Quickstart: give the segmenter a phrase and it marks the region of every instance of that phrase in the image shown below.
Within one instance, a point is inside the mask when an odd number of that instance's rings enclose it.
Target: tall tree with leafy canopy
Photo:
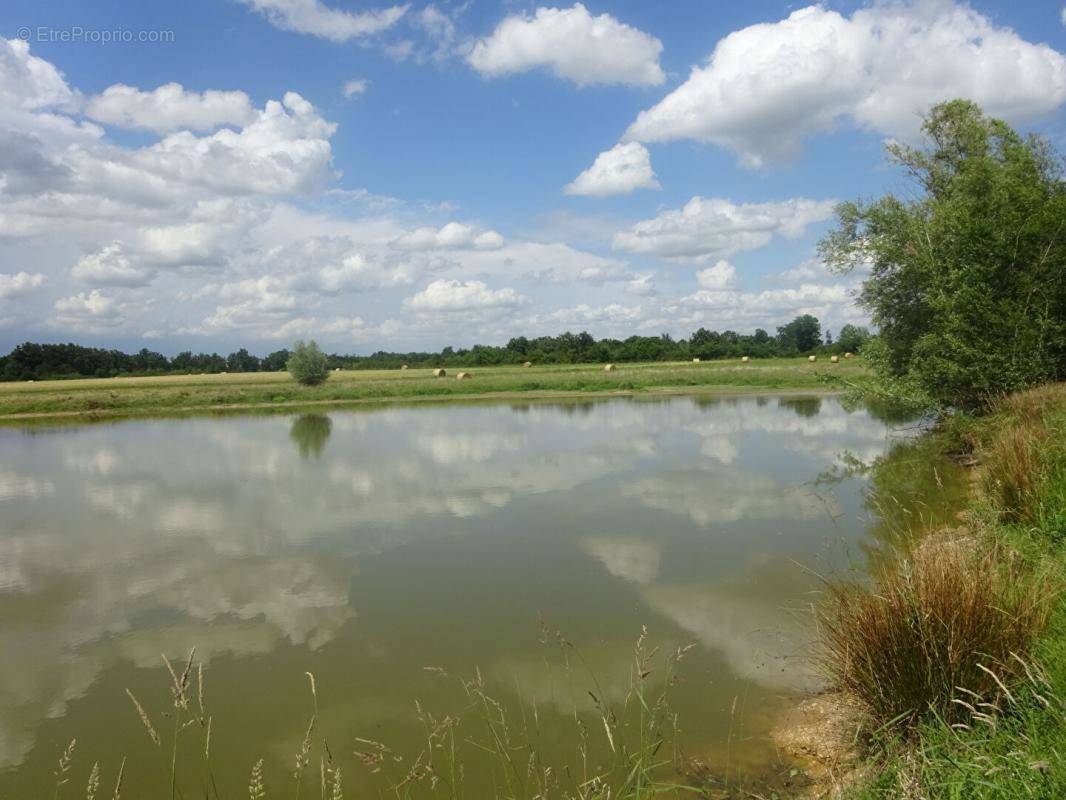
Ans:
[[[866,327],[845,324],[841,329],[837,338],[837,349],[841,351],[855,353],[859,352],[870,338],[870,334]]]
[[[863,351],[887,385],[935,405],[971,409],[986,406],[995,396],[1039,383],[1066,378],[1066,193],[1061,160],[1041,136],[1023,137],[1003,121],[986,117],[975,103],[957,100],[934,106],[922,126],[929,142],[923,149],[895,143],[887,147],[890,160],[904,169],[918,189],[913,196],[887,195],[871,202],[847,202],[837,207],[838,225],[821,243],[820,252],[830,267],[843,272],[867,264],[871,271],[859,297],[881,332]]]
[[[822,344],[822,335],[820,323],[817,318],[809,314],[805,314],[797,317],[786,325],[778,328],[778,339],[781,345],[786,348],[792,348],[800,352],[807,352],[814,349]]]

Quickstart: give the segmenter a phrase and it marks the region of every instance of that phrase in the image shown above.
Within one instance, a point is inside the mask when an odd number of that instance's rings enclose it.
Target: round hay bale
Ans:
[[[746,363],[749,362],[750,358],[749,356],[743,356],[741,359],[742,363]]]
[[[839,362],[839,358],[837,355],[833,355],[830,359],[831,363],[837,363]]]
[[[605,371],[609,372],[616,371],[616,367],[614,363],[609,363],[604,366],[604,371]]]
[[[433,377],[438,378],[446,377],[446,370],[442,368],[438,368],[433,370]]]
[[[530,368],[533,366],[531,361],[525,361],[523,365],[524,368]]]
[[[456,376],[458,380],[468,380],[472,378],[471,373],[463,371],[465,372],[459,372]]]
[[[812,355],[808,357],[808,361],[812,363],[816,362],[817,361],[817,357],[816,355]]]
[[[696,357],[692,359],[693,364],[694,363],[700,363],[701,359],[698,357]]]
[[[845,359],[849,359],[853,357],[853,353],[849,352],[847,352],[843,355]]]
[[[334,367],[334,372],[338,372],[342,371],[342,368],[340,367],[336,367],[335,369]]]
[[[400,368],[401,370],[405,370],[409,369],[409,366],[406,364],[402,364]]]

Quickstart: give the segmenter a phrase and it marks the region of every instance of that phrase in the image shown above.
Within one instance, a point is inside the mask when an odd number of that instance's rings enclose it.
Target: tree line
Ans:
[[[514,337],[505,346],[477,345],[470,348],[446,347],[438,352],[377,352],[368,356],[328,354],[329,369],[391,369],[406,364],[412,367],[455,367],[520,364],[526,361],[542,364],[604,362],[669,361],[699,359],[786,357],[815,352],[858,352],[871,336],[866,328],[845,324],[834,341],[830,331],[823,332],[819,320],[811,315],[803,315],[778,328],[775,336],[760,328],[750,335],[728,330],[721,332],[700,328],[687,338],[675,339],[668,334],[599,340],[586,332],[532,338]],[[291,354],[287,348],[259,357],[242,348],[226,356],[185,351],[171,357],[145,348],[131,354],[116,350],[80,346],[76,344],[41,344],[28,342],[15,347],[8,355],[0,357],[0,380],[15,381],[87,377],[275,371],[283,371]]]

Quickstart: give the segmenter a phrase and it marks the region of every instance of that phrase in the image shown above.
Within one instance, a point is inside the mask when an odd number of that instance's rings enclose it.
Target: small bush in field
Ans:
[[[321,384],[330,376],[326,356],[313,340],[306,342],[300,340],[295,343],[291,354],[286,365],[288,371],[296,381],[303,385],[311,386]]]

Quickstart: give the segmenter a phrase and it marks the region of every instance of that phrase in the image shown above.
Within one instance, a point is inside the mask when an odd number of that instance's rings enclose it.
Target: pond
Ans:
[[[325,737],[343,768],[349,797],[376,794],[406,773],[426,741],[426,715],[460,717],[471,704],[467,679],[536,726],[547,752],[574,763],[604,704],[623,701],[632,677],[634,644],[643,629],[662,654],[693,643],[676,671],[680,681],[669,690],[685,753],[717,780],[751,781],[784,768],[768,735],[778,715],[818,681],[805,660],[810,602],[820,573],[864,562],[901,524],[878,515],[873,490],[890,493],[899,517],[925,518],[931,492],[956,479],[945,465],[897,468],[899,487],[874,487],[862,466],[907,443],[897,424],[829,397],[760,396],[564,403],[419,406],[293,415],[193,418],[0,431],[0,798],[50,796],[58,756],[77,737],[70,792],[80,798],[90,766],[99,760],[107,784],[125,755],[128,795],[159,784],[171,754],[154,747],[125,690],[137,697],[166,741],[173,711],[163,653],[180,673],[194,645],[210,712],[213,780],[223,797],[247,797],[250,767],[262,757],[268,784],[289,793],[295,760],[317,702],[316,737]],[[204,796],[196,745],[185,744],[181,755],[187,796]],[[469,796],[491,796],[493,776],[479,772],[474,751],[463,758]],[[198,674],[192,675],[190,693],[196,715]],[[476,739],[471,722],[459,740]],[[376,766],[368,753],[391,754]]]

